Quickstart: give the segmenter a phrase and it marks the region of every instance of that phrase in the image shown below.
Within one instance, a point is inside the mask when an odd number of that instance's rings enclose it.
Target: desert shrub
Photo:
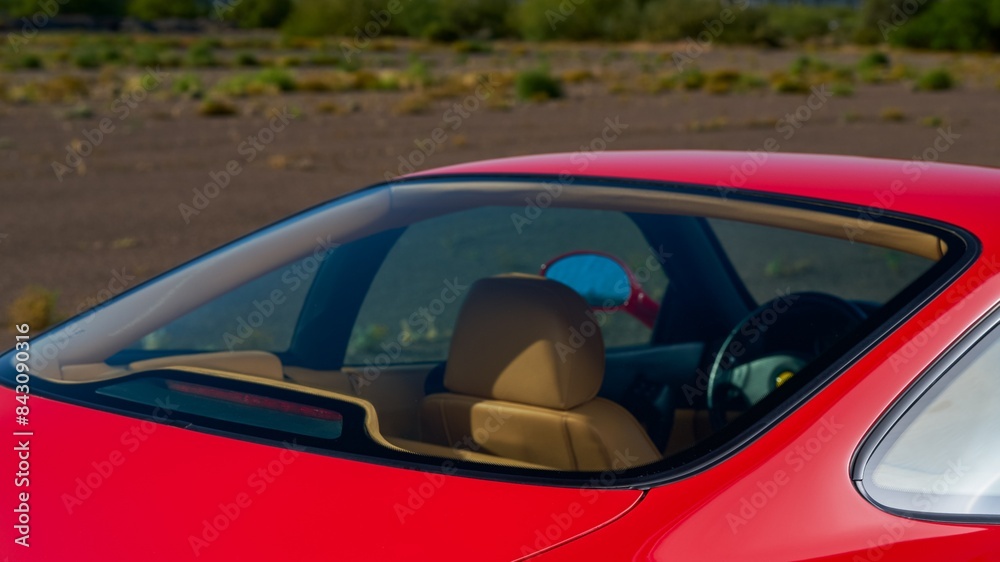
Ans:
[[[816,6],[796,5],[788,6],[769,6],[765,11],[767,15],[766,20],[767,28],[780,35],[783,42],[803,43],[807,41],[831,37],[844,41],[849,40],[857,21],[856,11],[852,9]]]
[[[203,14],[202,4],[196,0],[128,0],[127,9],[128,14],[137,18],[148,21],[165,18],[184,18],[191,19]]]
[[[255,66],[259,66],[260,62],[254,54],[250,52],[241,52],[236,55],[234,62],[237,66],[250,67]]]
[[[643,5],[640,38],[656,41],[669,41],[690,40],[702,43],[707,41],[722,44],[757,44],[776,46],[781,44],[782,32],[769,22],[769,12],[761,7],[747,7],[741,10],[735,3],[726,3],[720,0],[650,0]],[[724,12],[732,15],[728,24],[722,21]]]
[[[640,28],[640,35],[644,40],[659,41],[676,41],[688,38],[695,38],[705,30],[705,22],[718,18],[723,6],[716,0],[652,0],[644,6]]]
[[[176,95],[193,98],[200,98],[204,92],[204,88],[200,78],[196,75],[191,73],[187,73],[179,76],[172,81],[171,88],[171,92]]]
[[[287,35],[315,37],[328,35],[355,36],[355,28],[363,29],[372,20],[371,11],[379,12],[385,9],[382,2],[375,0],[298,0],[294,4],[290,13],[280,27]],[[380,33],[389,32],[398,27],[397,19],[394,15],[384,30],[379,23]]]
[[[132,48],[130,59],[134,65],[142,67],[159,65],[161,61],[160,50],[156,45],[149,43],[139,43]]]
[[[341,64],[342,60],[339,56],[333,53],[325,51],[321,51],[310,54],[305,62],[311,66],[336,66]]]
[[[930,70],[919,76],[915,84],[915,89],[923,91],[943,91],[953,88],[955,84],[955,80],[948,70],[940,68]]]
[[[558,0],[524,0],[513,10],[512,17],[518,32],[523,38],[531,40],[546,40],[553,39],[576,40],[604,39],[618,41],[631,40],[637,38],[643,17],[638,0],[591,0],[581,3]]]
[[[226,21],[230,21],[242,28],[276,28],[282,25],[292,11],[293,5],[292,0],[242,0],[230,8],[223,6],[216,8],[215,15]]]
[[[255,74],[238,74],[226,77],[218,82],[214,87],[215,91],[230,97],[239,97],[286,92],[295,90],[297,86],[295,79],[289,72],[278,68],[267,68]]]
[[[863,56],[858,63],[858,68],[864,70],[878,68],[886,68],[890,66],[891,60],[887,54],[881,51],[872,51]]]
[[[931,0],[903,25],[889,30],[889,41],[906,47],[942,50],[970,51],[975,50],[1000,50],[1000,3],[995,0]]]
[[[810,56],[804,55],[796,58],[789,66],[789,73],[800,76],[812,73],[819,73],[829,71],[832,67],[827,61]]]
[[[102,59],[101,54],[95,46],[91,45],[83,45],[78,47],[71,52],[71,61],[74,66],[83,69],[95,69],[100,67],[102,63]]]
[[[939,116],[933,115],[931,116],[927,116],[921,119],[920,122],[921,125],[926,127],[935,128],[941,127],[945,122],[943,118]]]
[[[774,92],[784,94],[804,94],[810,91],[809,83],[800,75],[779,72],[772,75],[770,81],[771,88]]]
[[[198,108],[198,113],[203,116],[212,117],[232,116],[238,114],[238,110],[234,103],[227,100],[219,98],[210,98],[203,101]]]
[[[19,96],[24,101],[39,101],[57,103],[72,102],[84,99],[89,95],[89,89],[85,81],[77,76],[65,75],[59,75],[46,80],[33,81],[24,85]]]
[[[900,122],[905,121],[907,117],[904,111],[898,107],[893,106],[891,107],[886,107],[881,110],[879,115],[882,120],[890,122]]]
[[[398,103],[393,106],[392,111],[395,115],[409,115],[422,114],[428,112],[431,106],[431,100],[426,94],[420,93],[413,93],[405,95]]]
[[[408,4],[406,8],[398,14],[396,31],[414,37],[419,37],[431,40],[452,42],[463,38],[485,35],[491,37],[509,36],[512,31],[509,24],[514,4],[511,0],[426,0]]]
[[[41,330],[56,322],[56,305],[58,297],[57,293],[40,286],[33,285],[25,288],[9,307],[8,312],[8,322],[17,324],[26,323],[30,325],[33,330]]]
[[[452,50],[456,53],[463,55],[472,54],[480,54],[494,52],[491,44],[487,42],[479,40],[461,40],[455,42],[452,46]]]
[[[547,68],[538,68],[519,73],[515,80],[515,91],[518,98],[522,100],[537,101],[542,101],[563,97],[562,85],[558,79],[552,76]]]
[[[196,42],[190,46],[186,54],[185,59],[186,64],[193,67],[212,67],[217,65],[217,61],[214,54],[215,44],[209,40],[203,39]]]
[[[41,57],[33,53],[22,53],[4,62],[4,68],[15,70],[38,70],[43,68],[44,64]]]
[[[835,82],[831,88],[831,92],[833,96],[840,97],[851,97],[854,93],[854,87],[851,83],[847,82]]]
[[[683,70],[676,75],[676,82],[682,89],[689,90],[694,90],[701,89],[704,85],[706,81],[706,75],[697,67],[691,67]]]
[[[256,82],[274,87],[283,92],[293,91],[296,86],[295,78],[290,72],[276,68],[270,68],[259,71],[254,78]]]
[[[858,23],[854,35],[854,41],[864,44],[873,44],[884,42],[886,38],[883,33],[883,22],[889,22],[892,16],[893,6],[901,0],[864,0],[858,18]]]
[[[126,0],[74,0],[70,2],[62,1],[58,2],[60,14],[81,14],[97,16],[120,16],[125,14],[126,8]],[[23,17],[30,17],[40,11],[41,5],[38,0],[4,0],[0,5],[0,15],[7,15],[18,18]]]
[[[706,92],[713,94],[727,94],[733,91],[742,80],[742,76],[740,72],[736,70],[726,69],[711,71],[706,75],[703,87]]]
[[[567,83],[574,84],[581,83],[594,80],[596,78],[593,72],[588,69],[571,69],[563,72],[561,76],[561,80]]]

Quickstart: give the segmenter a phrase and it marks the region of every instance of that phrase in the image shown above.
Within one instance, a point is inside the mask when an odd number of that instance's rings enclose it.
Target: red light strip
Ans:
[[[168,389],[192,395],[200,396],[248,406],[329,421],[342,421],[343,417],[340,413],[331,410],[245,393],[191,383],[168,380],[166,382]]]

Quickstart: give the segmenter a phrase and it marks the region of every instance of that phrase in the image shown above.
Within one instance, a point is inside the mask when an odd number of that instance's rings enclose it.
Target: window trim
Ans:
[[[581,488],[599,486],[604,489],[646,489],[684,479],[718,465],[737,454],[825,388],[828,384],[948,287],[975,262],[981,252],[981,244],[975,236],[960,227],[930,219],[887,210],[872,221],[936,235],[945,241],[950,251],[902,292],[885,304],[886,314],[872,319],[873,327],[867,335],[839,346],[828,354],[834,359],[809,377],[797,377],[782,387],[782,396],[771,394],[777,403],[765,415],[736,422],[688,450],[655,463],[630,469],[614,475],[610,484],[603,481],[605,473],[585,472],[570,473],[520,468],[446,459],[454,469],[447,474],[497,481]],[[626,178],[581,176],[570,180],[570,184],[584,183],[588,186],[629,188],[658,192],[668,192],[813,211],[853,219],[866,209],[861,205],[749,190],[724,193],[712,186],[663,181],[638,180]],[[468,174],[464,175],[428,175],[372,186],[332,200],[281,221],[187,263],[193,264],[314,213],[369,196],[377,196],[380,190],[391,186],[415,183],[446,183],[504,181],[543,184],[554,181],[567,183],[555,174]],[[359,457],[338,449],[307,447],[307,452],[335,458],[352,458],[385,466],[433,472],[442,472],[442,458],[385,450]],[[39,389],[38,395],[102,411],[110,411],[155,421],[150,415],[103,406],[93,400],[75,397],[72,389],[82,389],[84,384]],[[246,441],[280,446],[280,442],[256,434],[234,434],[190,423],[185,427],[212,434],[220,434]],[[11,373],[0,373],[0,384],[12,387],[14,383]],[[11,359],[12,350],[0,358],[0,362]],[[159,276],[141,286],[163,279]]]
[[[937,383],[944,381],[951,375],[960,376],[963,371],[955,371],[968,356],[981,344],[1000,344],[1000,304],[983,316],[926,369],[918,378],[884,414],[865,436],[855,453],[851,463],[851,478],[861,496],[867,501],[884,512],[908,518],[932,522],[1000,524],[1000,514],[962,514],[914,511],[886,505],[876,500],[868,488],[874,486],[870,481],[874,468],[877,464],[877,452],[903,420],[925,398],[930,399],[945,389],[947,385],[936,387]]]

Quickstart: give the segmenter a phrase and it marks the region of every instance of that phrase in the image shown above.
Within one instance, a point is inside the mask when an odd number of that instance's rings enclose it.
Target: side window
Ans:
[[[621,259],[635,271],[647,294],[659,303],[665,292],[667,280],[657,256],[633,221],[622,212],[553,208],[542,210],[534,218],[525,219],[525,209],[487,207],[447,215],[412,225],[403,234],[389,253],[373,281],[360,310],[344,360],[347,365],[361,365],[387,356],[392,364],[445,361],[458,311],[469,285],[480,278],[506,273],[538,274],[542,265],[556,257],[577,250],[593,250],[609,253]],[[623,312],[610,314],[602,328],[608,348],[649,344],[652,331],[633,317]]]
[[[876,448],[865,469],[864,488],[875,501],[889,508],[912,512],[953,516],[1000,516],[1000,407],[1000,378],[997,368],[1000,363],[1000,329],[994,329],[930,387],[895,425]]]
[[[265,274],[209,302],[145,336],[126,350],[195,352],[258,350],[276,352],[286,351],[290,347],[297,320],[323,255],[319,258],[312,256]]]
[[[813,291],[834,294],[844,299],[882,304],[898,293],[933,264],[931,260],[904,253],[863,244],[851,244],[839,239],[785,229],[719,219],[707,219],[734,268],[753,298],[760,303],[771,300],[778,293]]]

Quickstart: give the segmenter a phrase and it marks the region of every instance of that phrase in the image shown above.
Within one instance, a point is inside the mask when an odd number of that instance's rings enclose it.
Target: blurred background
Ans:
[[[545,152],[581,152],[581,158],[605,150],[686,148],[850,154],[995,166],[1000,162],[1000,0],[885,0],[792,2],[673,0],[0,0],[0,319],[42,327],[91,308],[142,281],[289,214],[347,192],[412,171],[471,160]]]

